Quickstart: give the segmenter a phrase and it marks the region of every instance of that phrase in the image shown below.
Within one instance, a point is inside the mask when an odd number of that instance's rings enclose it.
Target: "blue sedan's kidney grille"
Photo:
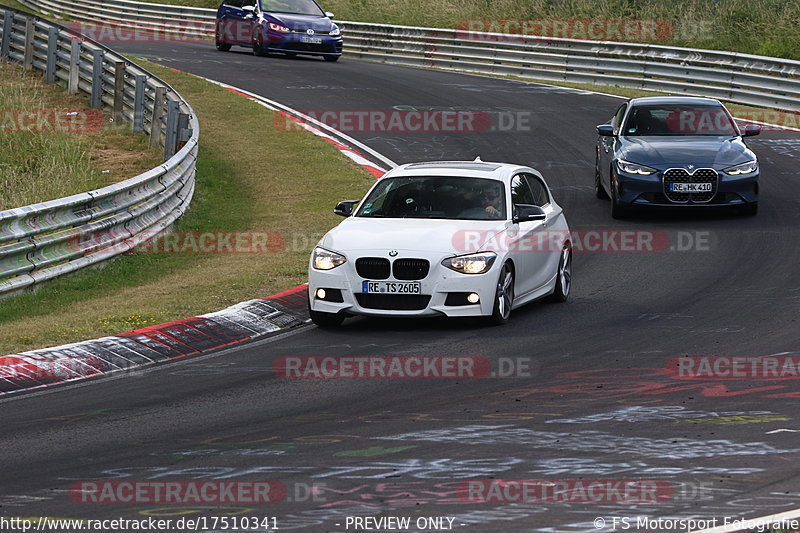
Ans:
[[[367,257],[363,257],[356,260],[355,264],[358,275],[366,279],[377,280],[388,279],[390,274],[390,263],[388,259],[384,258]]]
[[[679,168],[674,168],[665,171],[663,175],[664,193],[668,200],[675,203],[708,203],[716,194],[718,186],[718,173],[713,169],[708,168],[698,169],[691,175],[687,170]],[[671,192],[671,183],[710,183],[713,185],[711,191],[690,193],[680,192]]]
[[[428,276],[430,265],[429,261],[425,259],[398,259],[393,262],[392,268],[394,277],[399,280],[421,280]]]

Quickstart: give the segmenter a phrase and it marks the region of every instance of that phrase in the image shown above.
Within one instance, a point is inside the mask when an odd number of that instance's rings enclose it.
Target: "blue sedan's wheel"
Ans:
[[[493,310],[490,320],[493,323],[498,325],[506,323],[509,319],[514,299],[514,274],[512,269],[507,262],[501,270],[498,280]]]
[[[559,262],[555,289],[551,297],[553,301],[560,302],[567,302],[571,288],[572,270],[572,248],[568,243],[562,251]]]
[[[626,213],[626,209],[622,206],[618,199],[617,192],[614,187],[612,182],[610,183],[611,197],[611,214],[612,218],[617,219],[621,219],[625,218]]]
[[[607,194],[602,185],[602,179],[600,169],[599,155],[596,152],[595,171],[595,193],[597,198],[602,199],[607,199],[609,198]]]

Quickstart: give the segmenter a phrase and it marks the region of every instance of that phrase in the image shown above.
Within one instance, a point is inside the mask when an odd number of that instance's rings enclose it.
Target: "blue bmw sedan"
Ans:
[[[333,14],[324,12],[315,0],[224,0],[217,11],[216,34],[216,48],[221,51],[228,51],[234,45],[252,48],[254,55],[263,56],[276,52],[292,55],[300,54],[304,55],[321,56],[327,61],[337,61],[342,54],[343,42],[339,27],[331,20]]]
[[[632,99],[621,105],[609,123],[597,126],[598,137],[595,168],[595,190],[598,198],[610,198],[612,218],[622,218],[633,206],[663,206],[674,207],[735,206],[742,214],[756,215],[758,207],[758,183],[760,170],[756,156],[743,141],[743,137],[760,134],[760,125],[747,125],[742,132],[724,105],[715,99],[690,97],[644,97]]]

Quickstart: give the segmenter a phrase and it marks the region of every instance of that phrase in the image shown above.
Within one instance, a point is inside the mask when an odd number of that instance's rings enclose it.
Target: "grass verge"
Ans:
[[[160,163],[160,151],[147,149],[147,137],[132,134],[128,128],[112,124],[106,115],[91,109],[85,96],[71,95],[57,86],[46,84],[40,74],[9,63],[0,63],[0,147],[0,210],[10,209],[91,190],[132,177]]]
[[[334,200],[361,196],[374,180],[367,172],[340,154],[330,143],[305,132],[281,131],[273,126],[273,113],[245,98],[197,78],[143,61],[137,62],[175,87],[192,105],[200,120],[201,134],[196,193],[190,211],[177,223],[178,253],[139,252],[126,255],[102,269],[87,271],[47,284],[34,293],[26,293],[0,301],[0,353],[11,353],[127,331],[135,328],[213,311],[250,298],[269,295],[305,281],[308,253],[319,237],[340,219],[331,213]],[[267,253],[230,253],[226,247],[219,253],[195,253],[186,235],[226,235],[243,235],[244,242],[268,238]]]

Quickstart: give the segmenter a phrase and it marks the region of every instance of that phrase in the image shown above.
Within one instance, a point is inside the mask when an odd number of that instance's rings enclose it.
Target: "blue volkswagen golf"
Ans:
[[[216,32],[216,48],[221,51],[228,51],[234,45],[252,48],[255,55],[263,56],[276,52],[292,55],[302,54],[322,57],[327,61],[337,61],[342,53],[343,42],[339,28],[331,19],[334,14],[325,12],[315,0],[224,0],[217,11]]]
[[[633,206],[660,206],[678,208],[697,208],[705,206],[732,206],[745,215],[756,215],[758,207],[759,167],[756,155],[743,143],[743,138],[759,134],[760,125],[748,125],[741,130],[723,104],[714,99],[693,97],[645,97],[632,99],[621,105],[609,123],[597,126],[599,136],[596,149],[595,182],[596,195],[600,198],[611,198],[611,217],[620,218]]]

